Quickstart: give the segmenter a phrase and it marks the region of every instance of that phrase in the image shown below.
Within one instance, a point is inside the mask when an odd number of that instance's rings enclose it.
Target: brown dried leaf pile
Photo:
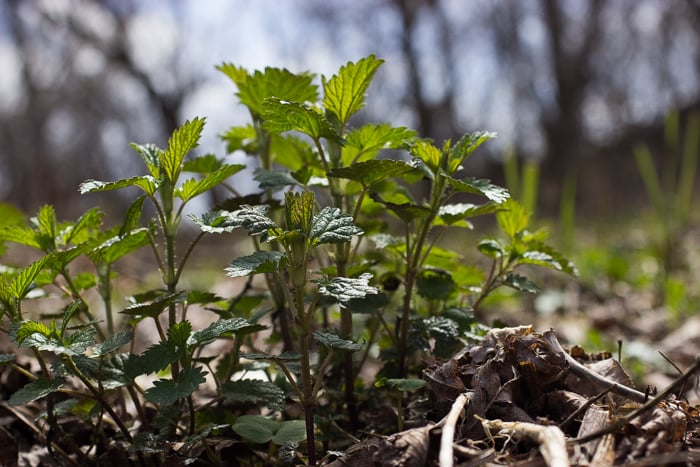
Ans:
[[[535,334],[532,325],[492,330],[481,344],[465,349],[446,362],[425,370],[424,375],[430,386],[437,423],[354,445],[338,458],[325,462],[329,466],[458,466],[510,465],[527,466],[700,465],[699,425],[700,411],[683,400],[682,396],[700,364],[696,363],[667,388],[657,394],[644,393],[632,388],[632,381],[610,354],[590,355],[576,346],[567,353],[560,345],[553,331]]]

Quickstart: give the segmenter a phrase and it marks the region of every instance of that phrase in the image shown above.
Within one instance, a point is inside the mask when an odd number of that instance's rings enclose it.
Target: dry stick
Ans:
[[[473,394],[473,392],[461,393],[454,402],[448,414],[444,419],[444,424],[442,432],[439,456],[439,465],[442,467],[453,467],[453,447],[455,428],[458,420],[464,407]]]
[[[489,434],[493,431],[505,430],[511,432],[518,437],[528,438],[538,443],[540,451],[546,463],[550,467],[570,467],[566,442],[565,434],[557,426],[545,426],[527,422],[508,422],[500,420],[487,420],[475,414],[475,418],[480,421],[486,433]]]
[[[572,413],[563,421],[558,425],[560,429],[563,429],[572,421],[579,415],[587,410],[592,404],[615,388],[616,384],[611,386],[610,386],[601,392],[597,395],[589,399]]]
[[[598,431],[577,439],[570,441],[575,443],[582,444],[597,438],[614,432],[626,424],[646,411],[654,407],[664,399],[672,392],[674,388],[682,384],[696,372],[700,367],[700,356],[692,366],[681,375],[664,390],[652,399],[635,410],[631,412],[614,423]]]
[[[559,342],[553,330],[544,332],[543,337],[550,346],[553,351],[561,354],[565,359],[568,364],[571,371],[578,376],[594,382],[603,387],[607,387],[612,386],[611,391],[617,394],[635,401],[636,402],[643,403],[647,400],[647,396],[643,393],[634,389],[620,384],[589,369],[570,356],[563,348]]]

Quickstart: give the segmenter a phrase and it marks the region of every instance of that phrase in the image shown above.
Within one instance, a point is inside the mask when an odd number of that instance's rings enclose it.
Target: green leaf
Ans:
[[[159,153],[159,161],[162,168],[167,179],[174,185],[178,179],[181,172],[185,156],[193,149],[197,147],[199,143],[205,122],[205,119],[196,118],[187,121],[181,126],[174,131],[168,141],[168,149]]]
[[[324,116],[316,109],[308,105],[279,99],[280,98],[269,98],[264,101],[263,110],[264,128],[273,133],[281,133],[292,130],[307,134],[314,140],[324,138],[339,142],[343,142],[340,136]]]
[[[121,313],[133,316],[137,316],[155,318],[167,307],[172,304],[184,302],[187,298],[187,292],[177,292],[179,293],[164,294],[157,297],[150,303],[137,303],[126,308],[119,313]]]
[[[362,235],[363,231],[353,223],[353,219],[350,215],[343,213],[337,208],[325,207],[319,214],[313,217],[310,233],[309,235],[312,245],[331,243],[342,243],[351,241],[352,237],[358,235]]]
[[[11,296],[17,300],[23,299],[29,291],[33,283],[37,276],[42,270],[48,261],[52,260],[52,255],[47,255],[34,262],[20,271],[12,280],[8,288]]]
[[[136,198],[133,203],[129,206],[118,235],[121,237],[127,236],[131,232],[135,230],[139,227],[140,221],[142,215],[143,205],[146,198],[145,194]]]
[[[188,346],[206,343],[230,333],[239,334],[245,334],[254,332],[265,329],[266,326],[254,324],[245,319],[236,317],[237,318],[222,319],[210,324],[207,328],[197,331],[191,334],[187,341]]]
[[[216,68],[230,78],[238,88],[238,96],[242,104],[248,107],[255,118],[259,117],[263,112],[263,104],[266,99],[274,96],[280,99],[299,102],[314,102],[318,100],[317,86],[312,84],[314,75],[307,73],[295,74],[285,69],[267,67],[264,71],[255,71],[252,75],[244,69],[228,63],[224,63]]]
[[[574,277],[579,274],[574,264],[560,253],[546,245],[535,243],[533,244],[528,244],[528,250],[521,254],[520,263],[537,265],[564,272]]]
[[[136,186],[140,188],[146,193],[151,196],[157,191],[158,184],[155,178],[149,175],[144,175],[110,182],[106,182],[93,180],[88,180],[80,184],[79,189],[80,193],[83,194],[93,192],[114,190],[132,186]]]
[[[540,290],[538,286],[525,277],[520,275],[511,273],[506,277],[504,281],[504,285],[523,292],[534,294],[538,294]]]
[[[43,323],[38,321],[24,321],[19,326],[15,332],[15,340],[18,345],[23,346],[29,346],[24,344],[29,337],[38,334],[46,338],[58,337],[57,331],[54,325],[50,328]]]
[[[262,205],[257,206],[243,206],[239,209],[228,214],[228,218],[226,222],[230,225],[236,225],[241,226],[246,229],[251,236],[260,235],[265,235],[271,229],[276,229],[277,225],[269,218],[266,215],[270,206]]]
[[[103,343],[95,345],[93,349],[93,352],[96,357],[102,357],[117,350],[121,347],[131,342],[133,338],[133,333],[126,331],[121,331],[107,338]]]
[[[360,60],[356,63],[349,62],[340,68],[339,72],[328,80],[322,79],[324,91],[323,104],[327,112],[331,112],[339,123],[340,128],[344,128],[350,117],[362,108],[365,102],[365,93],[376,71],[384,60],[377,59],[373,54]]]
[[[135,359],[133,363],[135,367],[139,369],[139,374],[148,374],[160,371],[166,368],[178,358],[178,350],[172,341],[162,341],[151,346]]]
[[[321,344],[331,349],[338,350],[345,350],[354,352],[362,349],[362,346],[350,340],[343,339],[333,331],[329,330],[322,330],[314,333],[313,334],[314,339]]]
[[[282,262],[285,258],[284,254],[278,251],[257,251],[251,255],[245,256],[232,261],[226,269],[226,274],[230,277],[241,277],[255,274],[276,272],[280,270]]]
[[[47,250],[52,250],[56,248],[55,241],[57,234],[57,221],[54,208],[50,205],[43,205],[38,212],[37,216],[31,219],[32,223],[36,226],[39,236],[43,239],[42,246]]]
[[[460,180],[447,176],[447,184],[456,192],[463,192],[480,194],[485,196],[492,201],[499,204],[504,202],[511,196],[505,188],[504,188],[491,184],[489,180],[481,179],[477,179],[470,177]]]
[[[476,149],[485,142],[496,137],[496,132],[478,131],[473,133],[464,135],[452,149],[450,152],[450,158],[448,170],[451,175],[453,173],[458,169],[460,164]]]
[[[149,244],[149,237],[147,229],[143,228],[142,229],[131,231],[125,236],[117,236],[110,238],[88,253],[88,255],[95,263],[112,264],[122,257],[130,254],[140,248]]]
[[[144,162],[152,178],[157,180],[161,178],[160,161],[162,157],[161,154],[164,151],[153,144],[148,144],[142,145],[131,142],[130,146],[134,151],[138,153]]]
[[[192,332],[192,326],[190,322],[186,320],[174,323],[168,328],[167,334],[168,336],[168,341],[173,343],[178,349],[182,349],[186,348],[189,337]]]
[[[448,271],[431,268],[426,268],[419,273],[416,283],[418,294],[425,298],[439,300],[446,300],[454,292],[456,285],[451,275]]]
[[[43,249],[36,231],[30,227],[24,227],[17,225],[10,225],[0,229],[0,241],[8,241],[38,249]]]
[[[8,401],[11,406],[15,406],[24,405],[44,397],[60,389],[63,385],[61,380],[49,380],[42,378],[36,380],[29,383],[14,393]]]
[[[199,367],[187,369],[180,372],[177,381],[162,379],[154,382],[154,386],[145,392],[145,398],[152,402],[163,405],[170,405],[180,399],[190,396],[201,384],[205,382],[205,376],[206,372]]]
[[[241,415],[232,426],[232,429],[239,435],[249,441],[258,444],[262,444],[267,443],[273,439],[275,433],[279,427],[278,422],[259,415]]]
[[[403,222],[408,223],[418,219],[427,217],[431,212],[429,208],[416,205],[412,203],[403,203],[399,204],[387,201],[383,199],[375,193],[370,194],[371,199],[378,203],[383,204],[390,211],[397,215]]]
[[[304,420],[288,420],[280,423],[278,429],[272,438],[272,442],[278,445],[282,445],[286,443],[300,443],[306,439],[306,426]]]
[[[241,353],[239,357],[250,360],[274,361],[297,362],[300,358],[299,353],[285,352],[279,355],[274,355],[263,353]]]
[[[279,191],[287,186],[292,186],[300,184],[291,174],[284,172],[267,170],[259,167],[254,172],[253,179],[257,181],[261,190]]]
[[[342,161],[345,166],[349,166],[359,162],[375,159],[374,158],[381,149],[406,149],[410,147],[417,137],[417,131],[401,127],[393,127],[388,124],[366,124],[359,128],[353,129],[345,136],[346,140],[346,144],[342,149]]]
[[[522,205],[513,199],[510,199],[504,203],[505,209],[497,214],[497,220],[500,227],[506,234],[509,238],[514,239],[529,226],[529,216]]]
[[[286,396],[284,391],[272,382],[260,380],[245,380],[228,381],[222,385],[222,394],[226,400],[241,402],[249,402],[256,406],[264,406],[274,410],[283,410]]]
[[[186,160],[183,165],[182,171],[203,174],[209,174],[218,170],[224,166],[224,159],[218,158],[213,154],[208,154],[196,157]]]
[[[430,170],[431,178],[438,174],[441,166],[441,162],[443,155],[441,150],[435,146],[430,141],[423,139],[415,141],[410,150],[411,154],[421,160]]]
[[[412,164],[397,160],[381,159],[382,160],[375,159],[356,163],[348,167],[344,167],[331,170],[328,174],[329,177],[343,178],[356,181],[362,184],[364,188],[369,188],[378,183],[392,177],[397,176],[416,169]]]
[[[318,284],[319,288],[319,293],[325,296],[333,297],[343,304],[354,298],[362,298],[369,294],[375,294],[380,293],[378,289],[369,285],[369,281],[372,276],[370,273],[365,273],[356,278],[351,278],[337,277],[330,279],[322,279],[312,281]]]
[[[491,214],[502,209],[501,205],[494,203],[488,203],[481,205],[476,205],[469,203],[455,203],[441,206],[438,213],[439,218],[448,225],[452,225],[461,220],[481,215]]]
[[[92,346],[95,342],[94,338],[96,331],[93,326],[85,325],[86,326],[74,332],[67,336],[64,335],[63,340],[63,344],[68,350],[69,355],[75,354],[76,355],[83,354],[88,347]]]
[[[199,195],[206,192],[218,185],[231,176],[243,169],[245,166],[240,164],[234,165],[227,164],[198,180],[193,179],[189,179],[183,183],[184,184],[175,191],[175,196],[180,198],[186,202]]]
[[[498,240],[489,238],[480,241],[477,247],[479,251],[483,254],[492,258],[499,258],[505,256],[506,252],[505,248],[502,246]]]
[[[238,150],[242,150],[248,154],[256,154],[258,151],[257,136],[255,128],[251,124],[244,126],[235,126],[228,129],[227,131],[220,135],[220,137],[226,144],[226,150],[228,154],[230,154]]]
[[[101,227],[104,214],[99,208],[92,208],[79,217],[75,224],[69,226],[62,231],[60,236],[65,244],[78,244],[90,240],[96,231]]]
[[[419,379],[407,378],[409,379],[400,379],[390,378],[383,381],[379,380],[378,384],[382,385],[382,383],[388,387],[403,392],[411,392],[422,388],[426,386],[426,381]]]

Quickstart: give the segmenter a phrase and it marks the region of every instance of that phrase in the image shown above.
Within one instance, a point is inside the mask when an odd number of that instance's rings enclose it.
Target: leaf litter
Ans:
[[[619,363],[608,353],[588,354],[579,345],[565,351],[553,330],[537,333],[532,325],[492,329],[479,344],[468,346],[445,361],[431,365],[422,372],[430,390],[431,411],[427,416],[432,422],[385,437],[374,438],[354,444],[343,453],[335,453],[327,458],[323,465],[334,467],[347,466],[496,466],[500,465],[539,466],[698,465],[700,461],[700,407],[690,405],[683,397],[700,368],[700,360],[696,360],[669,385],[656,393],[650,388],[639,391]]]

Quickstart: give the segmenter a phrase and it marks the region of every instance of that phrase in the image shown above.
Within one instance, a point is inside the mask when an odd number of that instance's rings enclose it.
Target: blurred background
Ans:
[[[360,118],[409,126],[438,142],[480,129],[496,131],[499,136],[470,160],[472,173],[503,183],[503,158],[513,158],[539,166],[539,213],[557,216],[564,186],[575,187],[577,215],[601,218],[631,215],[646,195],[633,149],[643,143],[660,165],[667,156],[663,123],[669,112],[678,110],[678,129],[700,105],[700,0],[167,0],[0,0],[0,199],[33,214],[43,203],[55,204],[59,219],[74,218],[92,205],[108,203],[94,195],[79,196],[77,188],[84,179],[112,180],[142,173],[141,159],[127,147],[129,142],[154,143],[164,148],[171,131],[185,120],[201,115],[208,119],[200,151],[225,156],[225,147],[217,136],[230,126],[248,123],[248,115],[236,102],[234,85],[213,67],[225,61],[253,70],[271,66],[330,75],[347,62],[373,53],[386,61],[369,90],[369,103]],[[250,177],[242,174],[237,180],[245,192]],[[232,154],[231,159],[244,162],[244,155]]]

